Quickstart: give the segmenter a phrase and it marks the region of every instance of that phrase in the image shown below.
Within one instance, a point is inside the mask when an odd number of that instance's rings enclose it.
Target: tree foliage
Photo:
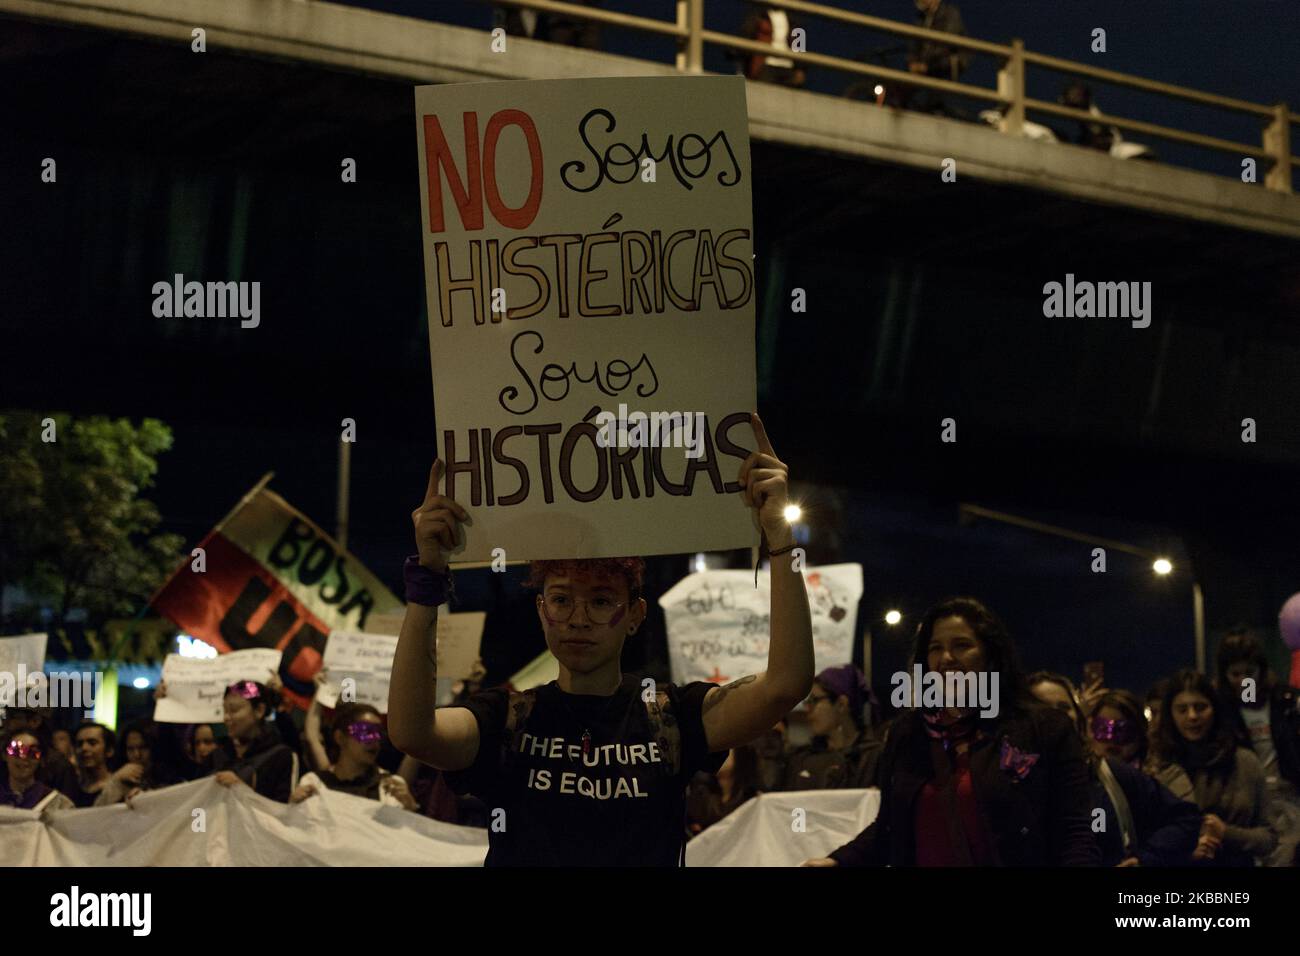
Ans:
[[[22,411],[0,413],[0,584],[18,585],[33,604],[19,610],[14,623],[35,622],[42,607],[51,609],[61,623],[72,609],[85,609],[89,626],[136,612],[177,564],[183,540],[179,535],[154,533],[161,519],[156,505],[140,496],[154,484],[158,455],[172,447],[171,429],[156,419],[145,419],[137,426],[126,420],[98,416],[79,418]]]

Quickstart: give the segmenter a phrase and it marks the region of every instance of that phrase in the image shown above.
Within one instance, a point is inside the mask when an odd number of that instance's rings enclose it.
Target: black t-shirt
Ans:
[[[288,803],[294,784],[295,760],[293,752],[285,745],[277,742],[276,734],[263,725],[257,736],[249,744],[242,758],[237,757],[231,738],[223,739],[211,755],[211,768],[214,773],[224,770],[232,771],[261,795],[283,803]]]
[[[464,703],[478,721],[481,742],[474,765],[447,778],[459,792],[471,792],[487,804],[490,849],[484,865],[678,866],[685,836],[685,785],[699,771],[717,772],[727,753],[709,753],[702,721],[701,705],[712,684],[699,681],[680,687],[665,683],[656,688],[667,697],[668,707],[659,709],[645,703],[640,679],[627,674],[612,697],[566,694],[553,682],[537,689],[533,708],[507,734],[508,691],[496,689],[475,694]],[[679,741],[676,772],[668,748]],[[582,753],[584,730],[591,734],[586,754]],[[663,713],[662,720],[652,719],[652,711]]]
[[[316,773],[318,777],[329,789],[343,792],[365,798],[379,800],[382,778],[380,773],[376,767],[370,767],[361,776],[344,781],[331,770],[323,770]]]

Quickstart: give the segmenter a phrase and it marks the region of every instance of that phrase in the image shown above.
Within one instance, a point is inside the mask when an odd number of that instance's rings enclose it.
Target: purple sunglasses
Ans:
[[[1097,716],[1091,720],[1091,732],[1094,739],[1100,742],[1110,742],[1122,745],[1132,743],[1137,735],[1135,723],[1127,719],[1110,720]]]
[[[351,738],[362,744],[380,743],[383,739],[383,730],[381,725],[365,721],[357,721],[347,725],[346,732]]]

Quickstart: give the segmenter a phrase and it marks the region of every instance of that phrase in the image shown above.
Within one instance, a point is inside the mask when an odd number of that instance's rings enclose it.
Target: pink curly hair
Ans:
[[[645,566],[644,560],[638,556],[617,558],[549,560],[535,560],[530,563],[530,575],[524,586],[542,590],[549,575],[559,575],[580,574],[595,577],[617,577],[625,580],[631,600],[635,600],[641,596]]]

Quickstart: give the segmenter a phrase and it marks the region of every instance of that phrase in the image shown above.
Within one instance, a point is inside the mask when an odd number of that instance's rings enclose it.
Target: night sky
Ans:
[[[763,269],[774,241],[803,231],[787,253],[787,282],[802,282],[830,305],[817,326],[783,326],[772,378],[758,408],[810,499],[828,502],[814,560],[862,561],[868,571],[864,619],[897,605],[911,615],[949,592],[975,591],[1007,616],[1031,663],[1077,674],[1081,661],[1105,657],[1119,681],[1136,688],[1191,657],[1189,579],[1159,585],[1142,568],[1119,562],[1109,590],[1078,570],[1077,555],[1057,542],[1004,528],[958,526],[955,503],[972,500],[1197,560],[1213,632],[1241,619],[1267,630],[1283,597],[1300,588],[1296,541],[1297,429],[1278,426],[1256,452],[1206,437],[1239,413],[1237,398],[1289,427],[1295,369],[1249,362],[1295,345],[1295,243],[969,181],[950,218],[961,226],[941,261],[908,224],[911,205],[944,203],[927,173],[806,155],[764,144],[755,150],[755,233]],[[0,82],[26,95],[1,101],[0,198],[1,406],[162,418],[177,435],[150,496],[161,505],[166,527],[195,543],[267,469],[278,471],[272,488],[332,530],[338,421],[350,415],[361,424],[353,460],[352,549],[394,589],[410,540],[409,513],[423,490],[434,438],[409,84],[213,52],[203,61],[159,44],[64,30],[65,47],[13,45]],[[1300,104],[1300,22],[1291,3],[967,3],[961,4],[969,35],[1000,42],[1019,36],[1030,49],[1259,102]],[[1176,323],[1162,403],[1141,436],[1121,431],[1143,416],[1156,341],[1050,330],[1032,312],[1045,274],[1057,279],[1070,261],[1105,269],[1139,267],[1159,281]],[[266,286],[267,322],[254,338],[211,326],[162,328],[149,314],[150,282],[173,271],[235,278],[234,259]],[[542,648],[527,596],[484,571],[460,588],[467,609],[489,608],[489,680],[501,680]],[[862,399],[873,340],[872,312],[896,278],[919,288],[917,359],[877,401]],[[1256,121],[1119,90],[1097,89],[1100,105],[1117,113],[1256,143]],[[839,185],[840,222],[794,223],[781,178],[812,160]],[[982,426],[960,460],[944,461],[918,435],[943,408],[961,407]],[[852,57],[892,41],[811,22],[809,48]],[[28,157],[60,153],[60,192],[32,191]],[[628,669],[663,667],[662,637],[652,616],[644,644],[628,648]],[[436,0],[442,20],[486,28],[491,11],[480,3]],[[671,45],[610,32],[605,48],[670,61]],[[990,250],[980,219],[1012,209],[1012,246]],[[731,31],[741,21],[742,3],[708,0],[708,26]],[[681,556],[653,564],[648,596],[664,592],[686,568]],[[339,191],[336,156],[355,155],[366,174],[353,192]],[[1161,155],[1225,173],[1232,160],[1161,146]],[[909,0],[845,6],[912,22]],[[360,5],[411,15],[431,8],[427,0],[378,0]],[[610,8],[669,18],[673,3],[629,0]],[[902,648],[896,634],[877,642],[877,669],[894,667]],[[810,87],[835,94],[849,81],[813,71]],[[873,224],[861,249],[847,249],[855,220]],[[966,79],[991,86],[994,67],[984,58]],[[1090,54],[1091,29],[1106,28],[1109,53]],[[1054,101],[1060,79],[1043,78],[1031,93]],[[708,52],[708,68],[731,72],[719,51]],[[65,105],[82,96],[76,124]]]

